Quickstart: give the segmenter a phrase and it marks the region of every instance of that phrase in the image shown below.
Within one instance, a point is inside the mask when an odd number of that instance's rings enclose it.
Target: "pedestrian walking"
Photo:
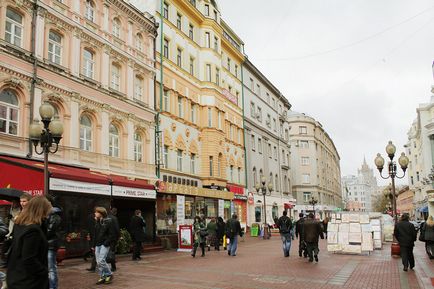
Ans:
[[[225,234],[225,231],[226,225],[222,217],[218,217],[217,222],[217,232],[216,230],[217,236],[217,240],[215,245],[215,249],[218,251],[219,251],[220,243],[224,244],[223,243],[223,238]]]
[[[229,240],[228,247],[227,245],[228,251],[228,255],[232,256],[236,256],[237,247],[238,241],[238,236],[242,237],[243,234],[240,223],[236,214],[233,214],[231,219],[228,220],[226,226],[226,235]]]
[[[315,220],[313,212],[308,214],[308,219],[304,221],[303,230],[303,238],[306,243],[307,251],[309,258],[309,262],[313,262],[313,258],[317,262],[319,261],[318,257],[319,251],[319,238],[324,239],[321,223],[317,220]]]
[[[145,232],[146,224],[142,216],[142,214],[141,210],[135,210],[134,215],[131,220],[130,225],[130,232],[134,245],[133,251],[132,260],[141,260],[141,256],[142,244],[145,240]]]
[[[98,271],[100,277],[96,283],[97,285],[102,284],[107,284],[111,283],[113,279],[113,275],[107,263],[106,259],[110,249],[110,246],[113,242],[115,237],[111,228],[111,220],[107,216],[107,210],[103,207],[97,207],[95,210],[95,250],[95,255]]]
[[[0,242],[3,242],[8,234],[9,232],[8,228],[3,221],[3,220],[0,216]],[[1,272],[0,273],[0,288],[5,288],[7,287],[3,287],[3,282],[5,281],[6,275],[5,273]]]
[[[110,245],[110,249],[112,258],[110,261],[111,267],[111,271],[114,272],[117,270],[116,261],[116,254],[115,256],[116,250],[116,246],[118,241],[120,237],[120,229],[118,220],[117,215],[117,208],[113,207],[112,207],[109,214],[108,213],[108,218],[111,219],[111,224],[112,224],[111,228],[113,232],[114,238],[113,242]]]
[[[192,252],[192,257],[195,257],[197,249],[200,245],[202,253],[201,256],[202,257],[206,256],[205,255],[205,247],[207,232],[205,224],[203,220],[198,216],[196,216],[194,220],[193,227],[193,234],[194,240]]]
[[[47,233],[48,249],[48,260],[49,282],[49,289],[58,289],[57,264],[57,252],[59,248],[59,237],[58,235],[61,223],[61,215],[60,217],[62,211],[56,203],[53,197],[47,195],[47,198],[50,202],[52,206],[51,212],[46,222]]]
[[[41,228],[41,226],[50,213],[52,208],[50,203],[44,196],[39,196],[33,198],[26,203],[25,208],[17,217],[15,221],[11,251],[8,257],[7,280],[7,285],[9,289],[44,289],[49,288],[48,267],[48,243],[45,234]]]
[[[215,218],[213,217],[209,223],[207,225],[207,233],[208,231],[207,241],[208,251],[210,251],[211,246],[215,246],[213,247],[216,248],[217,238],[217,224]]]
[[[12,243],[12,237],[13,229],[16,217],[18,216],[22,209],[21,205],[19,200],[12,200],[12,205],[10,209],[8,218],[9,220],[8,228],[8,232],[5,239],[3,240],[3,244],[1,248],[1,266],[2,268],[6,268],[7,258],[7,254],[10,247]]]
[[[307,251],[306,244],[304,240],[304,235],[303,231],[305,218],[303,213],[299,213],[299,219],[296,223],[295,228],[295,234],[296,236],[299,240],[299,257],[302,257],[303,254],[304,258],[307,258]]]
[[[410,264],[410,269],[413,269],[415,265],[415,262],[413,253],[414,243],[417,237],[417,232],[413,224],[409,222],[409,213],[405,213],[401,216],[401,220],[395,225],[394,234],[399,243],[400,247],[401,257],[404,268],[402,269],[407,272]]]
[[[326,239],[327,239],[327,235],[328,225],[329,220],[328,217],[325,217],[323,221],[322,220],[323,231]]]
[[[426,222],[421,225],[420,234],[419,240],[425,242],[425,246],[426,252],[427,254],[430,259],[434,259],[434,219],[432,215],[430,215],[427,220]]]
[[[283,248],[284,257],[289,257],[290,253],[291,241],[291,231],[293,226],[291,221],[289,217],[287,216],[287,212],[285,209],[282,216],[277,220],[277,223],[282,242]]]

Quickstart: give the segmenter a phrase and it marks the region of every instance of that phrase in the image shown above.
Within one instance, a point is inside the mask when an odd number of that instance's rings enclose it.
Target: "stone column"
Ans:
[[[126,31],[127,29],[127,45],[132,47],[133,45],[133,25],[132,21],[129,20],[128,23]]]
[[[38,7],[37,14],[36,24],[35,47],[35,56],[41,61],[44,57],[44,45],[46,41],[45,40],[45,17],[46,11],[44,8]]]
[[[127,125],[127,159],[130,160],[134,160],[134,125],[132,121],[130,120],[128,120]]]

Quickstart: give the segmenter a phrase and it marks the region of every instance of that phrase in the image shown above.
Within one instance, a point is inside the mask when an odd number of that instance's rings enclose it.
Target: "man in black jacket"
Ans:
[[[309,262],[313,262],[313,258],[315,258],[315,261],[318,262],[319,244],[319,238],[324,239],[324,237],[321,223],[316,220],[313,213],[309,213],[308,219],[304,221],[303,230],[303,238],[306,243],[307,251],[309,258]]]
[[[114,238],[113,242],[110,245],[110,249],[113,253],[113,258],[110,263],[111,263],[111,271],[113,272],[117,271],[115,254],[116,250],[116,246],[120,236],[120,229],[118,219],[116,215],[117,215],[117,208],[113,207],[112,207],[109,214],[108,213],[108,218],[111,219],[112,223],[111,221],[112,226],[111,228],[113,232]]]
[[[417,237],[417,232],[413,224],[409,222],[409,215],[406,213],[404,213],[401,218],[401,221],[396,224],[395,223],[394,234],[399,243],[402,261],[404,267],[403,270],[408,272],[408,267],[410,263],[410,269],[413,269],[415,265],[415,262],[413,253],[414,243]]]
[[[279,228],[280,233],[283,246],[284,257],[289,257],[289,255],[291,244],[291,236],[290,232],[291,232],[293,226],[291,221],[289,217],[287,215],[287,210],[283,211],[283,215],[277,220],[277,224]]]
[[[303,230],[305,218],[303,213],[300,213],[299,215],[299,219],[296,223],[295,230],[295,234],[296,236],[299,240],[299,257],[302,257],[303,254],[304,258],[307,258],[307,253],[306,244],[303,237]]]
[[[228,255],[232,256],[236,256],[236,253],[238,241],[238,236],[242,236],[243,235],[240,223],[237,218],[238,218],[236,214],[233,214],[231,219],[227,221],[226,230],[226,235],[228,239],[229,237],[228,251]]]
[[[107,217],[107,212],[105,208],[101,207],[97,207],[95,210],[95,242],[94,240],[95,248],[95,254],[97,265],[99,269],[100,278],[96,284],[107,284],[111,283],[113,278],[112,273],[106,261],[106,258],[110,248],[110,246],[114,241],[115,237],[111,228],[112,224],[111,225],[112,220]]]

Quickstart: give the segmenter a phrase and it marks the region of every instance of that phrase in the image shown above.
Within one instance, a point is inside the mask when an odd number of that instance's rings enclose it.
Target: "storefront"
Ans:
[[[177,247],[177,231],[179,225],[188,225],[193,224],[195,216],[203,218],[208,222],[213,218],[221,217],[227,219],[227,214],[230,214],[230,205],[234,195],[232,192],[197,187],[165,182],[158,182],[157,209],[157,218],[156,222],[157,226],[157,237],[161,239],[166,239],[170,240],[170,247]]]
[[[56,201],[62,209],[62,222],[60,232],[62,243],[66,248],[67,256],[76,256],[80,255],[89,248],[88,240],[89,226],[95,206],[101,206],[108,209],[112,206],[118,208],[118,217],[121,228],[128,228],[129,222],[135,209],[141,209],[147,223],[146,234],[149,242],[155,241],[155,203],[156,193],[153,185],[148,184],[147,180],[131,179],[118,175],[104,174],[84,168],[50,163],[49,168],[50,175],[49,184],[50,193],[56,197]],[[9,174],[0,174],[0,187],[8,186],[23,190],[35,195],[42,195],[43,181],[43,163],[39,161],[5,156],[0,156],[0,172],[9,172]],[[31,182],[23,181],[25,179],[31,179]]]
[[[238,214],[237,215],[239,220],[243,228],[246,228],[247,224],[247,197],[244,191],[244,187],[233,185],[228,185],[227,187],[229,191],[234,193],[233,206],[233,208],[232,213]]]

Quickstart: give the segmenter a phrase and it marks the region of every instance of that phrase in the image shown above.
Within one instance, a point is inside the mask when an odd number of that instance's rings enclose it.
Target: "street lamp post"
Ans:
[[[39,113],[41,117],[42,125],[37,118],[33,122],[30,126],[29,131],[30,140],[31,140],[34,146],[36,153],[40,155],[44,154],[44,193],[46,196],[49,192],[48,158],[48,153],[56,153],[59,147],[59,143],[62,137],[63,131],[63,125],[58,116],[54,116],[55,111],[53,106],[47,102],[44,102],[39,108]],[[38,151],[38,144],[41,147]]]
[[[314,215],[315,217],[315,206],[318,202],[318,200],[313,196],[312,195],[310,200],[309,201],[309,205],[310,203],[313,207]]]
[[[269,239],[268,230],[268,226],[266,218],[266,198],[267,194],[269,196],[273,190],[273,185],[271,181],[268,185],[268,189],[267,191],[266,180],[264,176],[261,180],[261,184],[257,183],[255,187],[256,190],[258,194],[263,196],[264,210],[264,239]]]

